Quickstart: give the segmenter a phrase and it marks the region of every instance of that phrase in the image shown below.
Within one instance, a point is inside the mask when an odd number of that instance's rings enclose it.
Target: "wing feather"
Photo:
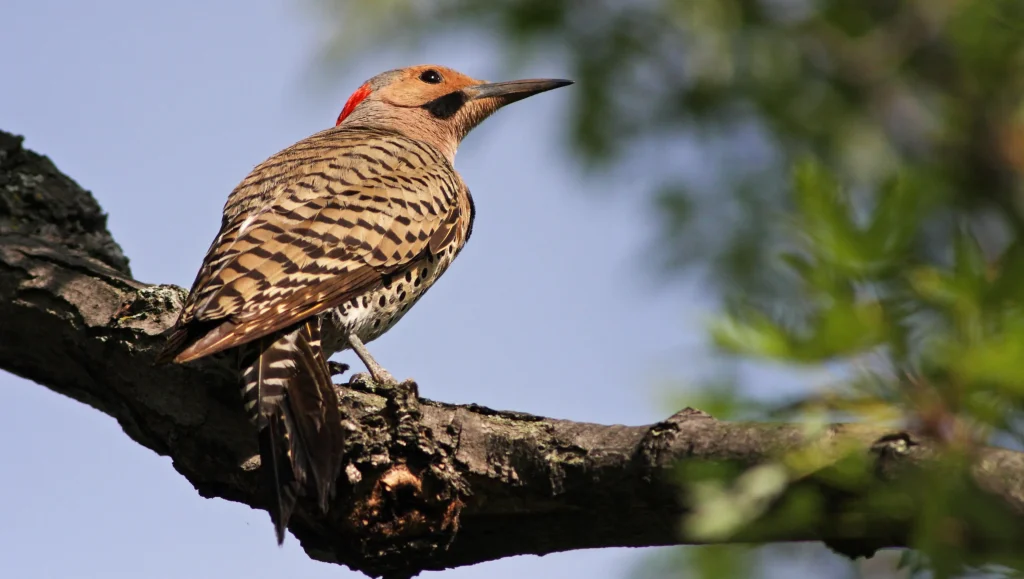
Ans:
[[[312,136],[284,150],[257,166],[229,197],[220,233],[211,247],[161,358],[185,362],[243,344],[337,306],[379,286],[385,276],[398,271],[428,251],[437,254],[458,241],[459,195],[465,195],[460,178],[440,152],[391,132],[359,128],[337,127]]]

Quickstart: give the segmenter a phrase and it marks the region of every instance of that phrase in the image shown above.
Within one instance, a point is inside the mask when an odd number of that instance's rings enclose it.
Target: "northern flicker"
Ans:
[[[279,545],[299,495],[315,498],[323,512],[328,510],[341,464],[343,433],[338,402],[326,360],[335,352],[352,348],[378,383],[395,383],[391,375],[375,362],[364,346],[393,326],[449,266],[471,235],[474,211],[470,192],[453,166],[456,149],[468,132],[500,107],[538,93],[568,85],[571,81],[547,79],[484,83],[442,66],[426,65],[384,72],[359,87],[346,102],[335,126],[297,142],[261,163],[233,190],[225,204],[221,229],[211,246],[159,360],[182,363],[229,350],[239,365],[244,407],[259,433],[261,462],[277,494],[270,509]]]

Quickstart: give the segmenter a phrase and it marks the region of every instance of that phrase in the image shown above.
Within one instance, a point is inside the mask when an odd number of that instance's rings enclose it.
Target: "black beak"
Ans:
[[[502,105],[520,100],[536,94],[573,84],[573,81],[561,79],[527,79],[522,80],[488,83],[466,87],[462,91],[466,96],[468,100],[473,100],[489,98],[496,98],[502,101]]]

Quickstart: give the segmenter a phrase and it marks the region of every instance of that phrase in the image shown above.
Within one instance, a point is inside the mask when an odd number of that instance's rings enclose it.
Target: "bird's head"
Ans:
[[[572,84],[572,81],[556,79],[533,79],[491,83],[474,79],[449,68],[435,65],[421,65],[384,72],[372,78],[356,90],[348,100],[337,120],[337,125],[368,126],[393,129],[411,138],[422,140],[434,145],[452,161],[460,142],[472,129],[502,106],[542,92]]]

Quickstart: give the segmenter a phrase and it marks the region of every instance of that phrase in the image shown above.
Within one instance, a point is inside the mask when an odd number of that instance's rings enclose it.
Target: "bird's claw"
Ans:
[[[376,383],[383,387],[392,388],[398,386],[399,382],[395,379],[391,373],[381,368],[377,368],[375,369],[371,369],[371,376]]]
[[[380,395],[390,398],[397,396],[399,392],[404,392],[409,384],[412,387],[415,395],[418,399],[418,388],[413,381],[400,382],[395,379],[389,372],[383,371],[374,376],[372,372],[362,372],[351,375],[348,382],[348,386],[357,390],[363,391]]]
[[[361,372],[350,375],[348,385],[358,390],[379,394],[392,389],[392,385],[386,382],[380,381],[373,377],[371,373],[367,372]]]
[[[342,375],[350,369],[350,367],[348,364],[332,361],[328,361],[327,363],[330,374],[333,377]]]

